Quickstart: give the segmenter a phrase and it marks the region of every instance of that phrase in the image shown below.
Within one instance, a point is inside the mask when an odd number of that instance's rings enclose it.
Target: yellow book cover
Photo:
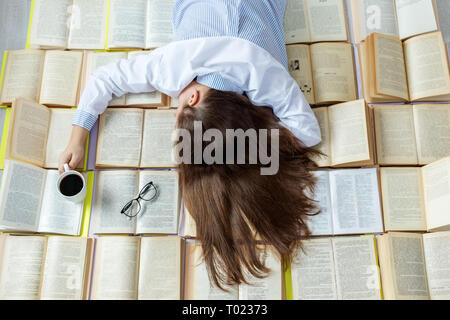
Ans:
[[[36,0],[32,0],[31,5],[29,21],[28,27],[27,38],[26,45],[26,49],[31,49],[30,38],[31,34],[32,20],[34,11],[35,1]]]
[[[11,108],[8,108],[4,106],[1,106],[0,108],[2,108],[6,109],[5,117],[4,122],[2,135],[1,139],[0,150],[0,170],[4,170],[4,164],[6,152],[8,134],[9,130],[10,118],[11,112]]]
[[[1,68],[0,75],[0,93],[1,93],[3,81],[4,75],[6,64],[7,57],[8,53],[8,50],[5,50],[3,56]]]
[[[105,44],[105,50],[108,50],[108,44],[109,28],[110,10],[110,0],[108,0],[107,3],[107,12],[106,27]]]
[[[87,184],[87,192],[84,204],[83,216],[81,225],[80,236],[83,237],[88,237],[90,220],[93,194],[94,185],[95,173],[94,171],[89,171],[88,173]]]
[[[286,296],[286,300],[293,300],[292,281],[291,269],[291,265],[290,262],[286,262],[288,263],[288,267],[286,271],[285,272],[285,284]]]

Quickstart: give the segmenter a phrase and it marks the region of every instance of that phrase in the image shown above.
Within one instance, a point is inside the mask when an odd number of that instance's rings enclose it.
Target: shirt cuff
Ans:
[[[84,128],[88,130],[89,132],[92,129],[96,122],[98,117],[82,110],[78,109],[77,108],[75,116],[72,122],[72,125],[76,125]]]

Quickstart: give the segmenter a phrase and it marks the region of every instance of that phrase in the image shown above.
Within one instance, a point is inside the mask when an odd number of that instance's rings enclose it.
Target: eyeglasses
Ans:
[[[126,216],[130,219],[136,217],[139,213],[141,211],[141,207],[140,200],[148,201],[152,201],[156,198],[158,194],[158,190],[156,186],[151,181],[143,187],[139,193],[138,197],[130,201],[122,208],[121,213]]]

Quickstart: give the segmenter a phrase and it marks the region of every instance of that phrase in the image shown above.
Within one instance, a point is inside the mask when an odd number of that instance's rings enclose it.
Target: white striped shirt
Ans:
[[[286,0],[177,0],[173,11],[174,41],[170,44],[152,51],[149,55],[144,55],[128,60],[123,60],[96,70],[90,78],[81,98],[73,124],[78,125],[90,130],[97,120],[99,114],[103,113],[112,95],[119,96],[128,93],[150,92],[157,90],[172,97],[177,97],[181,91],[195,79],[200,83],[217,90],[245,92],[253,104],[272,107],[275,114],[288,129],[307,146],[314,146],[321,141],[319,125],[310,107],[295,81],[288,73],[286,51],[284,41],[283,20]]]

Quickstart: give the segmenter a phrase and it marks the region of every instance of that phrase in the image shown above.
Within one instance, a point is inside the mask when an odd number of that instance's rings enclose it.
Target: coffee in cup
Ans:
[[[57,188],[59,195],[65,199],[75,202],[80,202],[84,200],[87,191],[85,178],[82,174],[74,170],[70,170],[68,164],[64,164],[64,168],[65,172],[61,174],[57,181]]]

